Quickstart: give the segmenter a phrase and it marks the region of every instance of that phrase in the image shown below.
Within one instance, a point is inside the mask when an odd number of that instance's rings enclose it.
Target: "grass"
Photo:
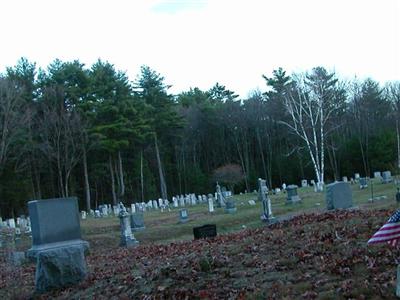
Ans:
[[[236,202],[237,210],[236,214],[229,214],[225,213],[223,208],[215,208],[215,213],[208,213],[208,208],[207,204],[201,204],[194,206],[187,206],[189,214],[189,221],[182,224],[178,223],[179,217],[179,208],[172,208],[171,211],[166,211],[162,213],[158,210],[146,211],[144,214],[144,222],[146,227],[143,231],[134,232],[135,237],[143,244],[155,243],[162,244],[193,239],[193,227],[210,223],[216,224],[218,234],[224,234],[238,231],[247,228],[258,228],[265,225],[260,221],[261,211],[261,203],[256,201],[256,205],[252,206],[248,204],[248,200],[257,200],[257,194],[250,193],[233,196]],[[270,195],[272,206],[272,210],[275,217],[280,217],[314,211],[321,212],[326,209],[325,198],[325,193],[315,193],[312,187],[298,188],[298,193],[303,202],[298,204],[286,205],[286,194],[282,193],[275,195]],[[382,184],[373,179],[374,197],[379,196],[385,196],[388,198],[378,201],[370,202],[371,194],[370,186],[366,189],[360,190],[358,184],[351,185],[353,197],[353,204],[360,207],[374,209],[390,207],[394,205],[396,190],[394,184]],[[81,221],[83,238],[88,240],[107,239],[118,245],[119,237],[119,220],[116,216],[97,219],[89,218]]]

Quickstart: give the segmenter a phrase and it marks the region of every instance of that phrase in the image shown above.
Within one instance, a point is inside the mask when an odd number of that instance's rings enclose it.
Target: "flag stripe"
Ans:
[[[369,244],[383,242],[392,240],[400,238],[400,234],[396,234],[398,235],[394,235],[389,237],[371,238],[368,242]]]
[[[390,231],[385,231],[383,232],[379,231],[372,236],[372,238],[381,237],[389,236],[393,235],[398,234],[400,233],[400,227],[399,229]]]

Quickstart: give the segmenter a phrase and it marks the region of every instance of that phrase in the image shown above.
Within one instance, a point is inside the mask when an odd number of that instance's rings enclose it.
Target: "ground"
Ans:
[[[0,298],[85,299],[153,299],[227,299],[264,299],[268,298],[285,299],[350,299],[378,299],[395,297],[396,268],[400,252],[398,248],[385,244],[369,246],[365,243],[383,224],[397,207],[394,200],[395,186],[375,183],[374,190],[375,195],[386,195],[387,199],[370,202],[370,189],[361,191],[353,185],[353,197],[357,209],[343,211],[325,212],[324,194],[316,194],[309,188],[298,189],[303,201],[302,205],[284,206],[284,195],[271,195],[275,215],[288,220],[266,227],[260,220],[260,204],[249,206],[246,201],[257,198],[252,194],[235,196],[238,208],[237,215],[225,214],[221,208],[213,215],[208,214],[205,206],[189,207],[190,223],[178,224],[178,210],[164,213],[152,212],[145,215],[146,230],[134,234],[141,244],[137,247],[128,249],[119,247],[119,227],[117,218],[82,220],[83,239],[90,241],[90,253],[87,257],[88,278],[80,284],[40,295],[34,293],[34,279],[35,265],[26,263],[19,267],[12,266],[3,259],[0,264]],[[208,223],[217,223],[218,238],[193,241],[192,227]],[[23,239],[16,245],[20,251],[29,247],[29,240]]]

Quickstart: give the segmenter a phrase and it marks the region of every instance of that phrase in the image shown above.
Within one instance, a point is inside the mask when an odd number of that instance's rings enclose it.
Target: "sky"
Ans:
[[[266,86],[262,75],[271,76],[273,70],[281,67],[289,73],[308,71],[317,66],[322,66],[346,79],[370,77],[382,83],[400,79],[400,0],[196,0],[0,0],[0,73],[10,66],[14,66],[20,57],[25,57],[34,62],[40,67],[45,68],[56,58],[66,61],[78,60],[89,67],[99,58],[110,62],[119,70],[125,71],[132,81],[137,78],[141,65],[147,65],[165,77],[165,83],[173,86],[169,91],[176,94],[192,87],[208,90],[217,82],[236,92],[243,99],[256,89],[264,91]]]

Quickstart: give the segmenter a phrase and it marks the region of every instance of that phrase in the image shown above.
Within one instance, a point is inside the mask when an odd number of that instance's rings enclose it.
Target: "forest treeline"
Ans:
[[[118,70],[109,62],[99,60],[89,68],[78,61],[64,62],[56,59],[44,70],[22,57],[15,66],[7,68],[0,76],[0,207],[3,217],[26,212],[26,202],[32,199],[77,196],[82,209],[89,209],[103,203],[132,202],[145,201],[193,192],[202,194],[212,192],[215,188],[213,173],[218,168],[232,164],[241,166],[243,180],[235,186],[235,192],[252,191],[257,188],[257,177],[266,178],[269,188],[284,184],[299,184],[301,179],[313,179],[317,182],[326,183],[357,172],[364,176],[370,176],[375,171],[398,170],[399,142],[400,82],[389,82],[383,86],[372,79],[345,81],[323,67],[318,67],[300,74],[288,74],[282,69],[275,70],[270,74],[264,75],[265,89],[253,91],[247,99],[239,99],[235,92],[218,83],[206,91],[194,88],[173,96],[162,75],[147,66],[142,66],[138,77],[131,81],[124,72]]]

